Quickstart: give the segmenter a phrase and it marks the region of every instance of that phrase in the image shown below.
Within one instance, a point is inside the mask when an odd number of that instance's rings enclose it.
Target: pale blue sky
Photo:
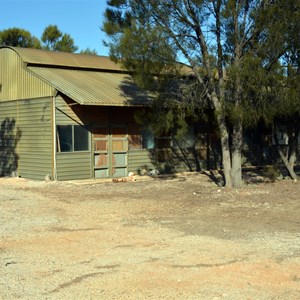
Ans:
[[[106,6],[106,0],[0,0],[0,31],[13,27],[16,27],[28,30],[33,35],[40,39],[43,31],[47,25],[57,25],[62,32],[70,34],[74,40],[75,44],[79,47],[79,51],[88,48],[95,49],[99,55],[108,55],[108,49],[103,46],[102,40],[105,39],[105,34],[100,30],[103,20],[103,16]]]

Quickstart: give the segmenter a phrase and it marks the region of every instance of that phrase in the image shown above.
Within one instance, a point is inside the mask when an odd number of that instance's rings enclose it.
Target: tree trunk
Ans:
[[[278,152],[284,164],[290,175],[293,180],[297,180],[298,177],[297,176],[294,170],[294,165],[289,163],[288,157],[284,154],[280,146],[280,145],[277,146]]]
[[[231,168],[231,163],[230,150],[228,147],[226,140],[221,138],[222,156],[222,160],[224,176],[224,183],[225,187],[227,187],[231,188],[233,185],[232,186]]]
[[[295,131],[291,134],[289,134],[290,151],[288,155],[289,155],[288,160],[289,167],[292,171],[291,173],[289,170],[290,175],[293,180],[297,180],[298,178],[294,170],[294,167],[297,157],[298,139],[300,131],[300,127],[297,122]]]
[[[222,159],[224,178],[224,185],[229,188],[232,187],[231,166],[231,160],[229,142],[229,137],[228,130],[226,126],[225,119],[221,112],[217,112],[217,117],[218,125],[220,133],[221,145],[222,155]]]
[[[288,172],[290,176],[293,180],[297,180],[299,178],[298,177],[294,170],[294,166],[296,159],[296,149],[298,145],[297,141],[299,133],[299,129],[297,128],[294,138],[292,135],[289,135],[289,145],[288,149],[285,155],[279,143],[277,134],[278,128],[275,123],[274,126],[274,132],[273,136],[276,144],[277,146],[277,150],[282,161]]]
[[[291,177],[293,180],[297,180],[298,178],[298,177],[294,170],[294,166],[297,158],[296,151],[296,150],[297,149],[293,148],[290,154],[289,161],[288,160],[289,167],[292,171],[293,172],[289,172]]]
[[[243,134],[242,125],[240,121],[235,125],[234,126],[232,136],[232,168],[231,172],[232,182],[232,186],[235,188],[241,188],[243,184],[242,177],[242,140]]]

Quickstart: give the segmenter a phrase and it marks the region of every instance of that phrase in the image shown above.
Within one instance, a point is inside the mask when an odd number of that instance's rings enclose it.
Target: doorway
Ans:
[[[127,126],[119,125],[113,125],[108,127],[102,126],[94,126],[92,135],[93,139],[93,150],[92,154],[93,158],[93,168],[94,178],[124,177],[127,176],[128,144],[128,137]]]

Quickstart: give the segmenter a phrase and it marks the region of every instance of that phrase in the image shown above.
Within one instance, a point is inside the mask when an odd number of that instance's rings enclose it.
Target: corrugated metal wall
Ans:
[[[79,114],[78,116],[74,110],[75,106],[78,105],[76,102],[66,101],[60,96],[55,97],[56,114],[56,125],[61,125],[84,124],[84,120],[81,120]]]
[[[140,149],[142,150],[130,150],[128,153],[128,168],[129,172],[134,172],[137,174],[142,170],[144,169],[149,170],[157,168],[157,166],[153,164],[153,159],[152,155],[149,151],[145,149]]]
[[[144,169],[149,170],[154,169],[158,169],[167,172],[195,171],[199,169],[204,167],[206,163],[205,161],[205,157],[201,157],[200,153],[201,149],[197,148],[195,149],[184,149],[184,155],[180,150],[176,149],[167,149],[171,154],[169,159],[164,162],[158,162],[157,155],[157,150],[149,150],[145,149],[137,150],[130,150],[128,153],[128,166],[129,171],[135,172],[137,174]]]
[[[51,98],[43,98],[39,99],[14,101],[0,103],[1,140],[2,147],[1,150],[1,161],[3,166],[4,161],[6,166],[4,175],[11,175],[11,171],[16,171],[16,168],[12,168],[10,164],[15,164],[18,168],[18,175],[25,178],[36,179],[44,179],[46,175],[52,176],[52,125]]]
[[[75,152],[71,153],[57,153],[57,180],[69,180],[84,179],[88,179],[92,177],[90,168],[91,162],[91,156],[90,152]]]
[[[56,124],[59,125],[84,124],[88,125],[93,124],[97,124],[108,125],[109,121],[109,108],[105,106],[83,106],[73,101],[69,98],[65,96],[58,95],[56,98]]]
[[[0,103],[0,164],[0,176],[7,176],[12,174],[12,172],[16,172],[19,160],[19,156],[16,151],[16,147],[19,140],[20,131],[16,123],[17,113],[16,106],[16,102],[10,102],[3,104]]]
[[[24,69],[23,63],[20,57],[14,50],[7,48],[1,48],[0,51],[0,86],[1,84],[0,93],[0,101],[7,101],[21,99],[26,99],[44,97],[53,95],[54,89],[48,84],[44,82]]]

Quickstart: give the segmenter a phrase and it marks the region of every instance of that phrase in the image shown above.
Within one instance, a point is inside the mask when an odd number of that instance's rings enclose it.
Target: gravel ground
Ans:
[[[40,182],[16,178],[0,178],[0,299],[238,299],[275,299],[300,300],[300,183],[288,180],[272,183],[253,183],[240,190],[231,190],[218,187],[204,174],[191,173],[169,178],[154,179],[139,177],[136,182],[114,183],[107,181]]]

